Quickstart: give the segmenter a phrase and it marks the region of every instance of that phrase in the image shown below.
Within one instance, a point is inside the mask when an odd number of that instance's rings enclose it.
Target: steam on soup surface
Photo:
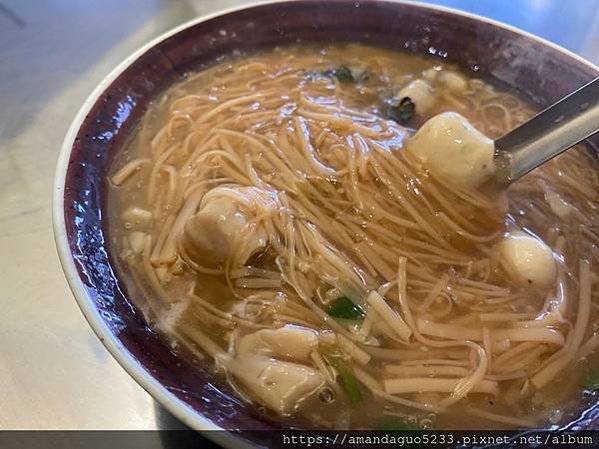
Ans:
[[[597,296],[598,230],[597,195],[599,183],[596,161],[582,148],[568,152],[500,193],[489,186],[495,171],[492,140],[532,116],[533,110],[517,98],[459,72],[454,67],[411,55],[355,44],[323,47],[295,46],[224,60],[168,89],[148,110],[135,137],[117,158],[110,174],[110,234],[125,282],[152,325],[184,352],[215,366],[237,394],[274,418],[299,424],[341,428],[378,428],[390,419],[399,424],[432,428],[529,427],[563,423],[576,411],[595,401],[592,382],[596,363],[598,308]]]

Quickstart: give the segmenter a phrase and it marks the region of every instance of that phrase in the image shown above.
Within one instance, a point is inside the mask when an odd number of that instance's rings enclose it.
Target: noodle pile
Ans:
[[[393,83],[403,83],[410,75],[396,70],[400,56],[355,45],[321,52],[287,49],[226,63],[192,76],[165,96],[162,116],[143,125],[137,141],[149,143],[117,168],[110,180],[121,189],[135,189],[134,220],[125,224],[143,223],[124,235],[122,247],[137,276],[150,286],[147,311],[160,327],[199,357],[209,354],[226,373],[240,337],[253,331],[291,324],[319,330],[320,345],[343,358],[351,367],[363,390],[375,399],[401,409],[440,413],[469,397],[465,411],[482,419],[522,427],[538,425],[520,413],[497,414],[480,405],[474,397],[528,397],[553,382],[562,370],[592,353],[599,343],[591,328],[597,314],[597,279],[590,264],[599,262],[596,211],[599,181],[594,163],[584,150],[571,151],[514,185],[506,198],[504,193],[459,190],[431,173],[405,148],[410,131],[378,115],[377,100]],[[186,223],[197,212],[205,195],[216,187],[252,187],[265,194],[264,207],[254,210],[246,232],[232,241],[232,256],[218,266],[206,266],[193,257],[183,237]],[[494,247],[505,231],[526,226],[542,237],[559,258],[557,283],[548,290],[516,287],[499,262]],[[466,116],[477,128],[495,138],[528,118],[532,112],[514,96],[499,93],[478,80],[469,80],[468,89],[460,95],[442,90],[436,111],[454,110]],[[332,78],[312,79],[305,74],[349,53],[378,78],[357,85]],[[361,322],[333,319],[326,311],[340,295],[354,299],[366,313]],[[336,373],[318,351],[310,358],[337,397],[342,397]],[[577,210],[560,223],[546,199],[557,192]],[[248,259],[244,249],[261,228],[270,236],[267,248]],[[230,375],[229,380],[241,395],[249,395]]]

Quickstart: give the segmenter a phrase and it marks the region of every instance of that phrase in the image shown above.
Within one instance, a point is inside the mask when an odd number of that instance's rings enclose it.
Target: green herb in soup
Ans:
[[[363,318],[365,314],[364,310],[361,307],[345,296],[342,296],[334,300],[328,310],[328,314],[333,317],[338,318],[353,320],[358,320]]]
[[[416,105],[409,97],[405,97],[400,100],[394,99],[388,101],[385,106],[386,110],[386,114],[387,118],[394,120],[399,123],[403,125],[407,125],[411,120],[414,116],[416,111]]]

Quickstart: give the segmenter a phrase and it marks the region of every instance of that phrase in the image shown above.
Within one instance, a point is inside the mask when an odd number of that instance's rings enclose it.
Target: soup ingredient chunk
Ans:
[[[551,285],[555,282],[557,270],[556,263],[551,250],[546,244],[539,239],[520,231],[511,234],[499,243],[500,260],[506,270],[514,280],[524,285],[528,284],[537,287],[546,287]]]
[[[318,337],[316,332],[306,328],[290,325],[276,329],[265,329],[245,336],[240,340],[236,357],[230,367],[235,376],[245,388],[251,391],[252,395],[262,404],[282,415],[287,415],[295,411],[302,401],[323,386],[324,379],[321,373],[307,364],[310,360],[310,353],[318,347]]]
[[[426,122],[409,142],[409,149],[423,161],[432,172],[459,187],[472,189],[481,185],[491,178],[495,170],[494,159],[495,150],[493,141],[477,130],[460,114],[453,112],[446,112],[435,116]]]
[[[434,89],[426,80],[418,79],[413,81],[401,89],[395,96],[395,98],[401,101],[405,98],[409,98],[416,106],[416,112],[420,114],[424,114],[430,110],[434,106],[435,102]]]
[[[252,255],[266,248],[269,240],[267,232],[259,217],[272,212],[274,208],[274,200],[267,192],[255,187],[224,186],[212,189],[202,199],[199,212],[192,216],[187,222],[184,229],[183,245],[191,258],[202,265],[211,266],[217,266],[232,258],[241,265]]]

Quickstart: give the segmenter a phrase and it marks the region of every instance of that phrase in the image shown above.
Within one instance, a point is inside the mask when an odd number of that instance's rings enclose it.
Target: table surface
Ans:
[[[0,429],[154,429],[177,428],[182,425],[160,406],[120,368],[91,331],[79,310],[65,281],[54,246],[51,222],[51,197],[55,164],[64,135],[77,110],[96,84],[121,60],[148,41],[175,26],[200,15],[244,3],[239,0],[105,0],[98,2],[63,0],[0,0]],[[595,0],[444,0],[437,3],[466,10],[518,26],[567,47],[594,62],[599,63],[599,10]]]

